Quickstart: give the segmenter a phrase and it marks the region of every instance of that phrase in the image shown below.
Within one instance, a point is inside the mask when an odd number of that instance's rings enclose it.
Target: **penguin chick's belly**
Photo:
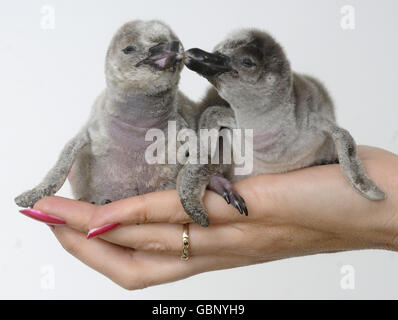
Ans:
[[[233,180],[238,181],[250,176],[254,176],[262,174],[281,173],[286,172],[319,164],[333,162],[337,157],[335,147],[333,141],[328,137],[321,134],[319,135],[307,135],[304,139],[296,140],[293,145],[287,145],[283,148],[277,145],[274,149],[269,148],[266,153],[259,152],[254,149],[253,158],[247,158],[246,161],[252,161],[253,165],[253,170],[250,175],[242,176],[235,176]]]
[[[148,164],[145,159],[145,149],[141,150],[127,150],[121,146],[115,145],[110,145],[105,151],[95,152],[95,145],[91,150],[91,155],[83,154],[76,161],[72,168],[70,175],[70,181],[75,198],[81,200],[98,204],[103,204],[108,200],[115,201],[137,195],[155,191],[175,188],[175,179],[169,179],[176,176],[178,169],[171,165]]]

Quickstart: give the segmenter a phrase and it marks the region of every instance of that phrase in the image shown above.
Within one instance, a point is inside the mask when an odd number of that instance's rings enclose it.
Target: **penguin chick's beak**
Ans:
[[[149,56],[145,59],[139,62],[135,67],[138,67],[144,64],[149,65],[153,67],[158,70],[165,70],[171,68],[174,70],[178,62],[182,61],[182,56],[179,52],[180,48],[180,41],[173,41],[166,43],[161,43],[153,47],[148,50]]]
[[[196,72],[204,77],[209,78],[215,77],[223,73],[228,72],[235,71],[231,66],[231,59],[227,56],[220,53],[209,53],[203,50],[197,48],[193,48],[185,52],[185,57],[184,62],[187,67],[191,70]]]

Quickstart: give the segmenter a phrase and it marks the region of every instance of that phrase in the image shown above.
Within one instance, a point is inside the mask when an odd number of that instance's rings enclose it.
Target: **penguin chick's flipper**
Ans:
[[[33,207],[35,203],[44,197],[54,195],[63,185],[68,175],[74,161],[77,155],[81,150],[84,147],[89,143],[89,138],[87,132],[84,130],[67,143],[61,153],[55,165],[47,174],[41,183],[34,188],[23,193],[15,198],[15,203],[21,207]]]
[[[209,220],[203,202],[203,196],[212,176],[216,173],[217,167],[216,165],[197,165],[186,163],[177,176],[177,191],[179,195],[181,203],[185,211],[191,218],[195,222],[204,227],[209,226]]]
[[[372,200],[381,200],[385,199],[385,193],[378,187],[375,184],[367,175],[363,166],[357,155],[357,148],[354,140],[350,133],[346,130],[337,126],[336,124],[330,121],[317,114],[313,113],[311,115],[312,124],[320,130],[329,135],[333,140],[337,151],[339,164],[344,176],[359,193],[366,198]]]
[[[209,182],[208,189],[213,191],[222,196],[228,204],[232,204],[241,214],[245,213],[244,214],[248,217],[248,210],[245,202],[243,198],[234,190],[231,182],[220,174],[216,174],[211,177]]]

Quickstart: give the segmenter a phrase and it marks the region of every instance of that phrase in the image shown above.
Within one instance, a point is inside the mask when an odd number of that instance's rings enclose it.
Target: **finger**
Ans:
[[[131,290],[144,288],[150,286],[182,279],[202,272],[226,268],[241,266],[253,263],[249,258],[239,257],[207,256],[193,256],[187,261],[183,261],[178,257],[171,256],[157,253],[152,253],[141,251],[136,251],[111,244],[101,239],[86,240],[84,234],[67,227],[56,227],[54,233],[64,248],[74,256],[92,268],[103,274],[123,287]]]
[[[277,226],[257,224],[236,223],[225,225],[216,225],[209,228],[203,228],[196,224],[190,224],[189,231],[189,251],[192,256],[208,255],[237,256],[249,256],[261,258],[267,257],[287,258],[298,254],[305,255],[314,253],[352,249],[364,249],[366,244],[362,241],[355,242],[351,238],[348,244],[346,238],[337,236],[334,232],[327,232],[310,229],[296,225],[277,225]],[[154,223],[135,226],[123,226],[110,232],[100,236],[100,238],[112,243],[142,251],[167,254],[176,257],[181,256],[183,244],[183,227],[178,224]]]
[[[100,239],[87,240],[85,234],[68,227],[57,227],[52,231],[65,250],[87,265],[108,277],[113,281],[119,284],[128,271],[126,266],[130,260],[130,256],[129,251],[122,247],[112,244]]]
[[[175,256],[181,255],[183,243],[183,227],[179,224],[157,223],[134,225],[126,225],[104,234],[99,237],[109,242],[123,246],[133,248],[137,250],[159,252],[169,254]],[[204,228],[196,224],[190,224],[189,229],[189,247],[191,255],[204,255],[221,253],[224,255],[235,255],[241,252],[240,248],[244,240],[244,234],[240,229],[230,225],[216,225],[209,228]]]
[[[97,206],[93,205],[89,203],[55,196],[46,197],[37,202],[34,206],[34,209],[42,212],[48,215],[54,216],[60,218],[64,220],[68,226],[77,230],[87,233],[89,229],[88,224],[94,214],[96,210]]]
[[[99,207],[93,218],[90,222],[90,229],[100,227],[112,223],[120,223],[124,225],[140,223],[160,222],[179,223],[179,224],[193,222],[184,211],[179,199],[177,192],[174,190],[168,190],[159,192],[150,193],[117,201],[107,205]],[[245,200],[249,211],[253,212],[252,218],[240,215],[233,206],[228,205],[222,197],[211,191],[206,192],[203,199],[209,218],[211,224],[220,224],[228,222],[245,222],[256,218],[256,210],[250,210],[251,203],[258,203],[258,196],[249,183],[243,182],[236,185],[237,190]],[[262,208],[263,213],[266,209]]]

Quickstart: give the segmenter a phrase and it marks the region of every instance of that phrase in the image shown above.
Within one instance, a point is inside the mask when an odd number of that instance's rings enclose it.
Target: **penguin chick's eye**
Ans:
[[[249,68],[250,68],[256,65],[250,58],[244,58],[241,63],[244,67]]]
[[[129,54],[137,50],[136,49],[134,46],[128,46],[122,50],[124,54]]]

